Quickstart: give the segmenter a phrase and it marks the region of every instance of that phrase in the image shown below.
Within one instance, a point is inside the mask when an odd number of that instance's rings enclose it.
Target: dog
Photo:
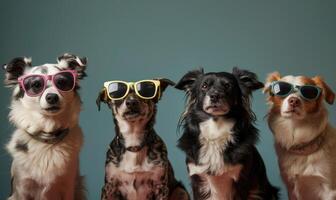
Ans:
[[[294,76],[290,75],[282,77],[279,72],[273,72],[267,76],[265,90],[268,96],[267,100],[270,106],[268,114],[268,123],[275,139],[275,146],[278,157],[278,161],[282,177],[287,187],[289,199],[294,200],[323,200],[336,199],[336,163],[335,159],[336,155],[336,129],[332,127],[328,121],[328,114],[324,104],[324,100],[329,104],[333,104],[335,97],[334,93],[321,77],[318,76],[311,78],[303,76]]]
[[[186,91],[187,99],[187,104],[184,112],[181,117],[179,125],[183,127],[183,133],[181,137],[178,141],[178,147],[186,153],[186,160],[188,172],[190,176],[194,199],[199,200],[211,199],[212,200],[235,199],[265,199],[269,200],[278,198],[278,189],[272,186],[268,180],[265,167],[262,159],[255,146],[258,139],[258,131],[254,124],[256,118],[251,109],[250,102],[250,98],[253,91],[263,87],[263,83],[259,82],[255,74],[246,70],[242,70],[235,67],[232,73],[224,72],[218,72],[204,73],[203,69],[191,71],[185,74],[176,85],[175,88]]]
[[[96,102],[99,110],[101,101],[105,103],[111,108],[114,117],[115,129],[116,134],[109,146],[105,166],[105,183],[102,189],[101,199],[106,200],[119,200],[123,199],[134,200],[188,200],[189,196],[183,185],[175,179],[173,169],[168,159],[167,150],[163,140],[158,136],[153,127],[157,110],[156,106],[163,92],[168,85],[174,85],[173,82],[167,79],[159,79],[155,80],[147,80],[131,83],[120,81],[112,81],[104,83],[104,88],[99,94]]]
[[[69,54],[65,54],[57,58],[57,64],[45,64],[37,66],[32,66],[31,58],[23,57],[19,57],[12,59],[9,63],[4,65],[5,75],[4,85],[13,89],[9,118],[10,122],[14,124],[16,128],[9,142],[6,147],[13,159],[11,169],[12,191],[8,200],[21,200],[25,199],[44,200],[60,199],[65,200],[81,200],[86,199],[85,191],[82,179],[79,173],[79,154],[83,141],[83,136],[82,131],[78,124],[81,102],[78,92],[79,86],[78,80],[85,77],[86,62],[86,58],[80,58],[74,55]]]

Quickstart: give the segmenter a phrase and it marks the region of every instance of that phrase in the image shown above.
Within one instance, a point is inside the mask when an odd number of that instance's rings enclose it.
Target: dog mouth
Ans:
[[[223,115],[228,113],[229,111],[229,110],[226,106],[214,104],[212,105],[210,105],[205,108],[205,112],[209,114],[218,115]]]
[[[61,110],[61,107],[57,106],[53,106],[49,107],[44,109],[44,110],[50,113],[55,113]]]
[[[289,109],[283,112],[284,115],[287,116],[294,116],[292,115],[296,116],[294,115],[299,116],[301,115],[300,111],[294,108],[290,109]]]
[[[137,118],[141,116],[142,116],[142,114],[140,110],[128,110],[130,111],[126,111],[123,115],[124,118],[128,120]]]

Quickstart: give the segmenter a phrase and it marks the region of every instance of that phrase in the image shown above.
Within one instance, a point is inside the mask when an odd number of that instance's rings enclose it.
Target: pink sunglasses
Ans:
[[[52,81],[53,86],[57,88],[57,90],[64,92],[72,91],[74,88],[76,84],[77,76],[77,72],[74,70],[64,70],[52,75],[32,74],[25,75],[18,78],[19,83],[21,87],[25,92],[27,95],[33,97],[38,96],[43,93],[46,88],[48,79]]]

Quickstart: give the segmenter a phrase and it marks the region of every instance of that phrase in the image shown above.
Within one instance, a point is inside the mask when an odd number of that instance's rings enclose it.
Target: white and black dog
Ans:
[[[111,109],[113,114],[116,134],[110,145],[106,155],[105,172],[105,183],[102,190],[101,199],[107,200],[188,200],[189,196],[182,184],[175,179],[173,170],[168,158],[166,147],[162,139],[158,136],[153,127],[155,122],[156,110],[156,105],[162,93],[168,85],[173,85],[174,83],[167,79],[159,79],[157,80],[150,80],[134,83],[129,83],[120,81],[104,84],[106,88],[101,91],[97,99],[97,104],[100,108],[100,102],[107,103]]]
[[[69,54],[65,54],[57,58],[58,64],[45,64],[37,66],[32,66],[30,58],[22,57],[18,57],[11,60],[8,64],[4,65],[5,75],[5,85],[9,87],[13,88],[13,92],[9,116],[9,120],[15,125],[16,129],[7,145],[7,149],[13,158],[11,170],[12,180],[12,192],[8,200],[26,200],[30,199],[39,200],[75,200],[80,200],[85,199],[85,191],[82,182],[82,178],[79,173],[79,154],[83,141],[83,135],[81,129],[78,124],[79,115],[81,107],[81,101],[77,91],[79,87],[78,80],[85,76],[86,58],[82,58]]]
[[[178,89],[186,91],[187,97],[187,104],[185,112],[182,115],[180,125],[183,125],[183,134],[178,142],[178,147],[186,153],[188,170],[192,185],[194,199],[214,199],[218,200],[229,199],[262,199],[269,200],[278,198],[278,189],[272,186],[268,180],[265,167],[262,159],[255,146],[258,139],[258,131],[254,124],[256,119],[250,105],[251,92],[263,87],[263,83],[259,82],[255,74],[245,70],[234,68],[232,73],[222,72],[205,73],[201,70],[190,71],[174,86]]]

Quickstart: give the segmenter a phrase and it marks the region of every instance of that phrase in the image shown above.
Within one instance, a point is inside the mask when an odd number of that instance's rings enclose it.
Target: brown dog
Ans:
[[[328,114],[323,102],[324,100],[329,104],[333,104],[335,95],[328,85],[319,77],[310,78],[302,76],[289,76],[281,77],[277,71],[268,75],[264,92],[268,93],[268,102],[270,106],[268,117],[269,126],[273,133],[275,138],[275,147],[277,152],[281,175],[287,187],[289,199],[317,200],[336,199],[336,130],[328,123]]]

